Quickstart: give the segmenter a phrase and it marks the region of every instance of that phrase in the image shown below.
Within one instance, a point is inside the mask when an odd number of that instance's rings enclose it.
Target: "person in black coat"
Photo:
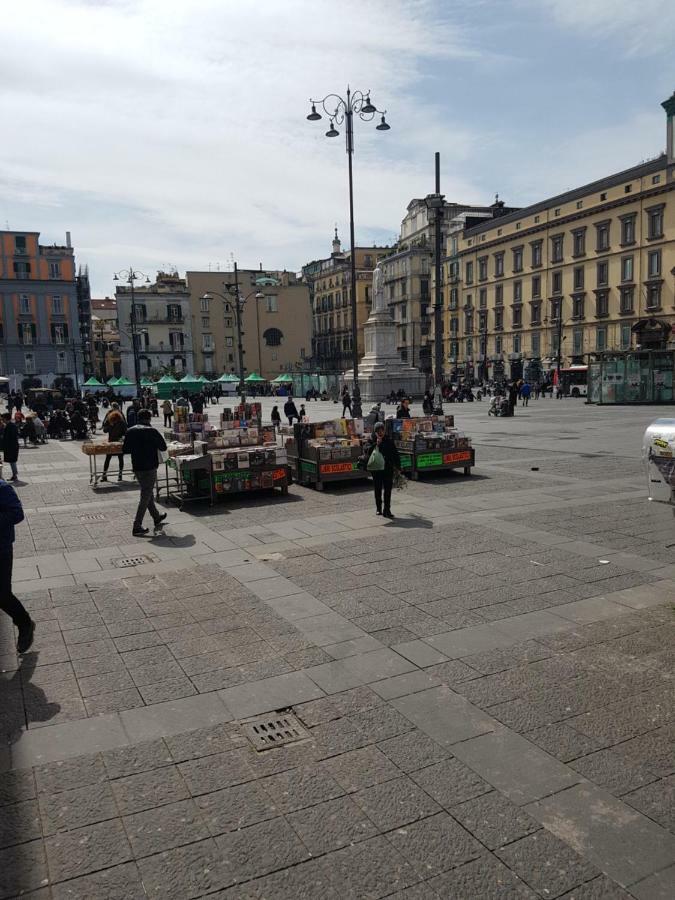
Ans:
[[[408,398],[404,397],[401,402],[396,411],[396,419],[410,418],[409,402]]]
[[[17,465],[19,453],[19,434],[17,426],[12,421],[10,413],[4,413],[2,416],[4,427],[0,436],[0,449],[2,450],[4,462],[8,463],[12,472],[12,476],[10,481],[18,481],[18,476]]]
[[[300,422],[300,417],[292,396],[290,396],[284,405],[284,413],[288,419],[289,425],[293,425],[293,420],[296,419]]]
[[[376,447],[384,458],[385,466],[383,470],[370,471],[373,478],[374,491],[377,514],[390,519],[394,518],[391,509],[391,497],[395,470],[400,469],[401,464],[398,451],[392,439],[386,435],[384,423],[378,422],[374,427],[372,435],[366,448],[366,461]]]

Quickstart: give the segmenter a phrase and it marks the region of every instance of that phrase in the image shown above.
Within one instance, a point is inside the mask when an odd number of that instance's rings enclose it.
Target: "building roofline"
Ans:
[[[660,170],[666,165],[666,154],[662,153],[657,157],[627,169],[543,200],[529,206],[521,208],[515,212],[500,216],[466,230],[465,235],[470,236],[487,231],[492,227],[499,227],[510,222],[514,222],[558,204],[563,204],[584,197],[590,193],[597,192],[635,178],[651,174]]]

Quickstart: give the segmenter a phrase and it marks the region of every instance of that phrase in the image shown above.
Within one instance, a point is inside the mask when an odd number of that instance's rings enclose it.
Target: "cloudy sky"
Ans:
[[[371,90],[374,103],[388,111],[389,133],[358,121],[354,164],[357,242],[393,242],[408,201],[433,190],[433,153],[442,152],[442,190],[452,200],[486,203],[497,193],[510,204],[522,205],[653,157],[665,148],[664,114],[659,105],[675,88],[672,41],[675,30],[675,3],[668,0],[353,0],[23,0],[4,11],[0,39],[0,227],[41,231],[43,242],[62,242],[70,229],[79,262],[89,264],[95,296],[112,293],[112,271],[132,264],[152,276],[158,268],[227,269],[235,258],[241,267],[294,268],[328,253],[334,223],[348,243],[347,170],[344,140],[324,138],[327,122],[307,123],[308,99],[351,88]]]

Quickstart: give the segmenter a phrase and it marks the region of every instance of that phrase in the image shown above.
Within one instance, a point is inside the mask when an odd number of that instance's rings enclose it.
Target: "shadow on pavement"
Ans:
[[[410,514],[405,518],[396,518],[388,522],[384,527],[387,528],[418,528],[429,529],[433,528],[433,521],[416,514]]]

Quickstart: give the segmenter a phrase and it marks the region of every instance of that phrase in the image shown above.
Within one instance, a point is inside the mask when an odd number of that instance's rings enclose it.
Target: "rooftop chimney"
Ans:
[[[69,230],[66,233],[66,244],[67,248],[72,248],[71,238],[71,234]]]

